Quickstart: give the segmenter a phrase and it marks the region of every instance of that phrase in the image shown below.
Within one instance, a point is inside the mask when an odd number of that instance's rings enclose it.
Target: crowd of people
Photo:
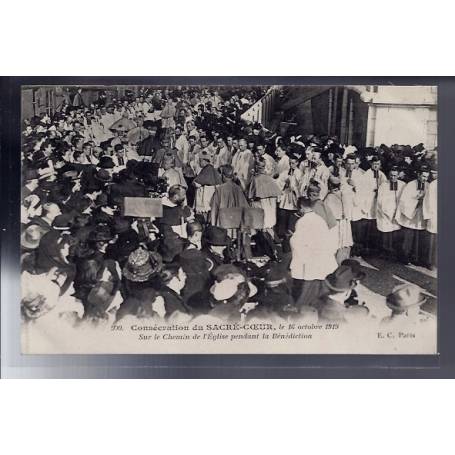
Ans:
[[[127,92],[123,98],[110,98],[101,90],[93,103],[84,102],[84,89],[79,89],[52,114],[42,114],[24,120],[22,148],[23,182],[21,215],[22,315],[29,322],[53,313],[79,324],[86,322],[94,325],[122,321],[126,318],[189,319],[204,315],[232,321],[248,318],[294,318],[311,317],[321,321],[347,321],[353,318],[368,317],[368,306],[359,301],[355,288],[365,275],[355,257],[383,256],[390,260],[432,268],[436,266],[437,155],[420,144],[357,148],[325,135],[280,136],[261,125],[243,120],[241,114],[267,91],[245,87],[222,91],[200,87],[165,89],[145,88],[138,93]],[[417,287],[405,285],[391,291],[387,299],[391,320],[398,318],[417,318],[423,299]]]

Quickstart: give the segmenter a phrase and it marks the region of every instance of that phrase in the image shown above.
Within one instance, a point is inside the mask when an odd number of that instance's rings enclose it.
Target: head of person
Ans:
[[[307,194],[309,199],[314,202],[315,201],[320,199],[321,189],[320,185],[317,181],[313,180],[311,180],[307,190]]]
[[[287,151],[286,147],[283,145],[281,144],[277,146],[276,153],[277,157],[280,158],[284,157],[286,155]]]
[[[355,168],[356,170],[356,160],[357,158],[355,154],[350,154],[346,157],[345,166],[347,171],[353,171]]]
[[[373,157],[371,160],[371,169],[374,171],[379,171],[381,167],[381,162],[379,158],[377,157]]]
[[[161,272],[160,277],[163,284],[178,293],[184,288],[186,282],[187,276],[183,269],[177,264],[167,264]]]
[[[425,166],[422,166],[417,174],[417,178],[419,182],[423,183],[428,182],[430,174],[429,168]]]
[[[305,151],[305,159],[310,161],[311,160],[313,159],[313,148],[311,147],[307,147]]]
[[[190,146],[194,146],[196,143],[196,137],[194,136],[189,136],[188,140],[190,145]]]
[[[239,149],[240,151],[244,151],[247,150],[248,146],[247,141],[244,139],[240,139],[239,142]]]
[[[59,206],[57,204],[53,203],[45,203],[43,206],[42,215],[47,219],[53,221],[57,216],[61,215],[61,211]]]
[[[217,142],[217,146],[220,151],[224,146],[225,145],[224,141],[222,137],[218,137],[216,140]]]
[[[336,156],[335,159],[335,166],[341,168],[343,165],[343,158],[340,156]]]
[[[265,146],[261,144],[258,144],[256,148],[256,154],[259,156],[263,156],[265,153]]]
[[[182,186],[177,184],[170,187],[168,191],[168,197],[170,201],[177,205],[183,205],[186,199],[186,191],[185,187]]]
[[[289,162],[290,168],[294,170],[298,168],[299,164],[299,160],[297,156],[291,155],[290,158]]]
[[[312,153],[312,161],[316,163],[320,163],[321,159],[321,149],[319,148],[313,148]]]
[[[303,215],[306,213],[312,212],[313,210],[313,202],[310,198],[304,197],[299,197],[297,201],[297,209],[299,213]]]
[[[201,244],[203,232],[203,228],[201,224],[200,223],[196,221],[192,221],[192,222],[187,223],[186,229],[188,238],[189,241],[194,244],[199,245]]]
[[[325,282],[329,290],[329,295],[331,299],[342,303],[350,296],[352,290],[357,286],[359,282],[365,278],[365,274],[361,269],[360,263],[355,260],[349,259],[342,262],[342,264],[333,272],[326,277]]]
[[[233,179],[234,175],[234,171],[232,166],[227,164],[225,165],[220,166],[219,170],[223,181],[228,181]]]
[[[175,130],[175,134],[176,138],[179,138],[182,134],[182,128],[180,126],[176,126]]]
[[[226,144],[229,146],[232,146],[233,144],[233,137],[231,136],[227,136],[226,140]]]
[[[394,183],[398,181],[399,177],[399,171],[398,167],[394,166],[396,167],[392,167],[389,172],[389,181]]]
[[[204,148],[208,147],[208,141],[207,137],[203,136],[202,135],[200,139],[201,145],[201,147]]]
[[[239,143],[238,139],[233,138],[232,142],[232,146],[236,149],[240,148],[239,147]]]
[[[410,317],[415,317],[419,314],[421,306],[427,299],[423,296],[419,287],[413,284],[402,284],[395,287],[392,291],[386,298],[386,304],[392,311],[392,316],[402,315]]]

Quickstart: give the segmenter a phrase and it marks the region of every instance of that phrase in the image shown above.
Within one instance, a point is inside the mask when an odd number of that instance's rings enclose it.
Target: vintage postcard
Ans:
[[[194,354],[437,354],[437,86],[358,85],[218,86],[33,85],[21,87],[21,152],[22,174],[21,223],[21,341],[23,354],[183,353]]]

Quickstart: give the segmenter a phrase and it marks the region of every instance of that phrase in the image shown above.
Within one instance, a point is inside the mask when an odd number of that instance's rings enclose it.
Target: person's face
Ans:
[[[293,157],[290,161],[290,165],[291,169],[296,169],[298,166],[298,160],[294,158]]]
[[[355,164],[356,164],[354,159],[347,159],[346,162],[346,169],[349,171],[351,171],[355,169]]]
[[[191,240],[195,243],[200,243],[202,239],[202,232],[200,231],[195,231],[191,237]]]
[[[144,121],[142,117],[138,117],[136,121],[138,126],[140,127],[143,126]]]
[[[335,161],[335,163],[337,167],[341,167],[343,163],[343,159],[341,158],[337,158]]]
[[[305,152],[305,157],[307,160],[311,160],[313,156],[313,154],[311,150],[307,149]]]
[[[239,143],[239,147],[240,151],[245,151],[247,148],[247,144],[245,140],[240,140]]]
[[[204,137],[201,138],[201,143],[202,147],[205,147],[203,148],[207,147],[208,143],[207,139]]]
[[[372,170],[377,171],[380,169],[381,165],[380,161],[373,161],[371,164],[371,166]]]
[[[190,138],[189,140],[189,144],[192,146],[194,146],[196,141],[195,140],[194,138]]]
[[[314,152],[313,151],[312,156],[313,154],[312,159],[315,163],[319,163],[320,162],[321,154],[320,152]]]
[[[398,181],[399,173],[398,171],[394,170],[389,172],[389,180],[394,183]]]
[[[50,216],[54,218],[62,213],[58,205],[54,204],[55,205],[52,205],[49,212]]]
[[[165,139],[162,143],[164,148],[168,148],[170,144],[169,140]]]
[[[181,136],[182,135],[182,131],[178,128],[175,129],[175,134],[177,138]]]
[[[239,148],[239,145],[238,140],[234,139],[233,138],[232,143],[233,147],[235,148]]]
[[[227,137],[227,144],[228,146],[232,146],[233,142],[233,138],[229,137]]]
[[[257,154],[260,156],[262,156],[265,152],[264,146],[260,145],[258,145],[257,148]]]
[[[418,174],[418,180],[423,183],[427,182],[429,177],[429,172],[422,172]]]
[[[223,144],[224,146],[222,138],[218,138],[217,140],[217,144],[219,149],[223,148]]]

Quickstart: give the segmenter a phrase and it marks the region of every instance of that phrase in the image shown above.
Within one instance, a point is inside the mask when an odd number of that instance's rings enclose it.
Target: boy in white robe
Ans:
[[[410,181],[403,189],[400,199],[397,212],[396,219],[402,228],[403,236],[402,241],[401,258],[404,263],[413,263],[420,266],[422,262],[422,253],[425,248],[425,231],[426,223],[423,213],[423,200],[428,189],[429,168],[423,166],[418,173],[417,179]]]
[[[424,197],[423,204],[423,216],[426,221],[427,241],[427,245],[428,247],[425,256],[425,265],[429,268],[435,268],[437,264],[437,190],[437,178],[428,184],[428,189]],[[435,173],[432,170],[432,175]]]
[[[389,258],[396,256],[400,231],[401,227],[398,223],[395,218],[401,194],[405,186],[404,182],[398,179],[399,175],[399,168],[393,167],[389,172],[389,180],[383,183],[379,186],[377,200],[376,225],[380,235],[380,244],[382,252]]]
[[[380,169],[381,167],[381,160],[377,157],[373,157],[371,161],[371,167],[363,175],[363,187],[362,192],[363,202],[363,206],[362,210],[365,227],[365,251],[377,250],[379,242],[378,239],[379,235],[376,226],[377,198],[379,187],[388,180],[385,175]]]

